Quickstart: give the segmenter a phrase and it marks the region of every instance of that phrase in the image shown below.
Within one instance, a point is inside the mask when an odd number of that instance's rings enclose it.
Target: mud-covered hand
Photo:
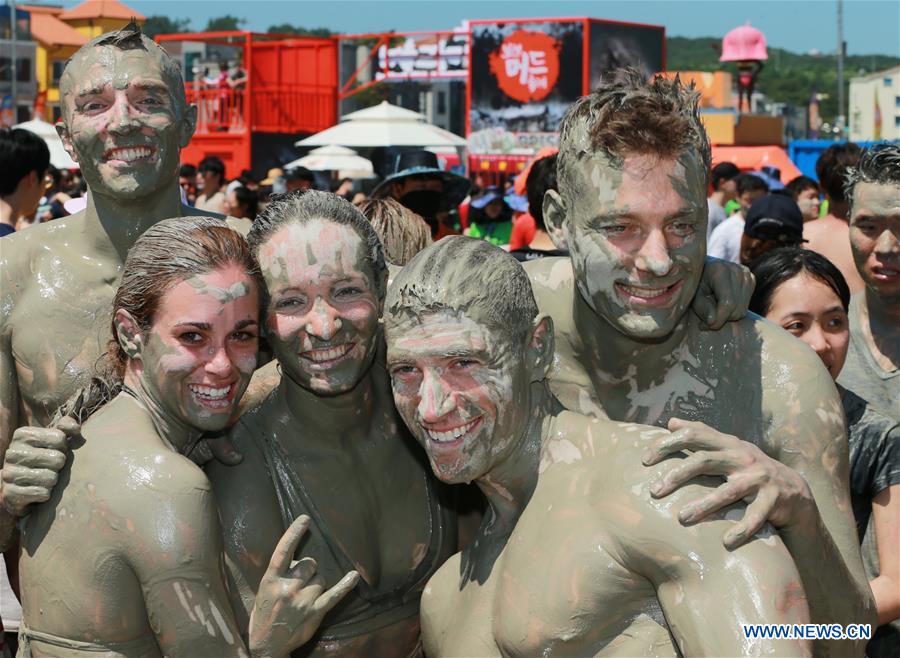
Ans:
[[[768,456],[751,443],[718,431],[702,423],[672,418],[667,427],[672,433],[656,441],[642,456],[643,465],[652,466],[680,451],[689,452],[689,456],[672,464],[672,468],[649,489],[654,498],[665,497],[694,478],[703,475],[725,477],[725,482],[707,495],[683,508],[679,514],[679,520],[686,525],[698,522],[713,513],[740,500],[748,502],[743,518],[724,534],[723,543],[731,551],[748,541],[767,521],[777,528],[789,527],[815,506],[811,491],[802,475]]]
[[[80,432],[80,426],[76,420],[68,416],[63,418],[53,428],[22,427],[15,430],[0,473],[0,502],[8,512],[18,517],[27,515],[29,505],[44,502],[48,500],[68,457],[68,437]]]
[[[292,651],[310,640],[318,629],[325,614],[356,586],[360,575],[355,571],[348,572],[333,588],[325,591],[323,578],[316,574],[317,566],[315,561],[309,557],[293,562],[293,556],[302,537],[309,527],[310,518],[302,514],[292,524],[279,541],[266,572],[261,581],[250,618],[250,629],[249,634],[251,655],[258,657],[288,656]]]
[[[741,265],[712,257],[707,257],[699,286],[692,302],[692,310],[710,329],[718,330],[728,321],[739,320],[745,316],[755,285],[754,277],[747,268]]]

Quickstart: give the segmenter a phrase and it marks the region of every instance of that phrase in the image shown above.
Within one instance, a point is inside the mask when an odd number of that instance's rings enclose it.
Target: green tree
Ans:
[[[209,20],[204,31],[211,32],[240,30],[242,25],[246,23],[246,19],[236,17],[229,14],[221,17],[213,18]]]
[[[167,16],[157,15],[148,16],[142,28],[142,32],[148,36],[153,38],[161,34],[170,34],[190,31],[190,18],[171,18]]]
[[[777,48],[769,47],[768,58],[757,80],[756,89],[765,94],[772,101],[786,103],[801,108],[809,102],[813,90],[825,96],[820,101],[820,115],[824,121],[833,122],[838,113],[837,102],[837,63],[835,54],[800,54]],[[719,62],[719,48],[722,40],[713,37],[695,38],[673,37],[667,39],[667,69],[674,71],[684,70],[711,71],[725,70],[736,76],[736,68],[733,63]],[[844,58],[845,78],[845,98],[849,98],[849,78],[885,69],[900,65],[900,58],[886,55],[852,55]]]
[[[289,34],[301,36],[324,37],[329,37],[334,33],[326,28],[306,28],[301,26],[297,26],[287,23],[273,25],[268,28],[267,33],[274,34]]]

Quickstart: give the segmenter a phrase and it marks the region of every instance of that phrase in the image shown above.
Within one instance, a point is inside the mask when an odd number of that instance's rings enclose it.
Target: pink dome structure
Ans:
[[[750,26],[749,22],[743,26],[738,27],[728,32],[723,39],[720,61],[724,62],[741,61],[762,61],[767,60],[766,39],[762,32]]]

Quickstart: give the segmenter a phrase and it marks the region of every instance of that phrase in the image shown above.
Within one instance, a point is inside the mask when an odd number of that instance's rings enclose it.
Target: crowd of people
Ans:
[[[19,129],[0,132],[0,310],[0,540],[13,589],[3,591],[3,624],[19,621],[1,649],[22,656],[224,656],[775,655],[894,656],[900,649],[900,168],[900,145],[835,145],[821,156],[816,177],[780,183],[777,171],[742,172],[729,162],[714,165],[692,88],[630,69],[614,72],[571,107],[562,120],[558,152],[536,159],[518,182],[484,185],[443,169],[428,150],[401,153],[384,179],[365,196],[351,179],[321,190],[313,173],[300,167],[227,181],[223,161],[209,156],[195,166],[179,161],[196,121],[175,61],[133,25],[94,39],[74,55],[60,78],[63,143],[81,167],[80,180],[50,172],[46,144]],[[748,635],[748,624],[841,624],[843,639],[813,639],[797,632]],[[21,620],[7,616],[13,590],[21,605]],[[848,631],[855,624],[877,628],[874,637]]]

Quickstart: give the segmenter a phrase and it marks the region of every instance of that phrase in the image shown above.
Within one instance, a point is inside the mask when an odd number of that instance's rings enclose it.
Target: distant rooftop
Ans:
[[[55,46],[82,46],[89,40],[71,26],[59,19],[59,15],[64,11],[61,7],[30,5],[18,5],[22,9],[29,12],[31,16],[31,32],[34,39],[45,44],[51,44]]]
[[[146,17],[118,0],[86,0],[82,3],[64,12],[59,16],[63,20],[77,20],[107,18],[129,20],[133,17],[141,21],[146,20]]]

